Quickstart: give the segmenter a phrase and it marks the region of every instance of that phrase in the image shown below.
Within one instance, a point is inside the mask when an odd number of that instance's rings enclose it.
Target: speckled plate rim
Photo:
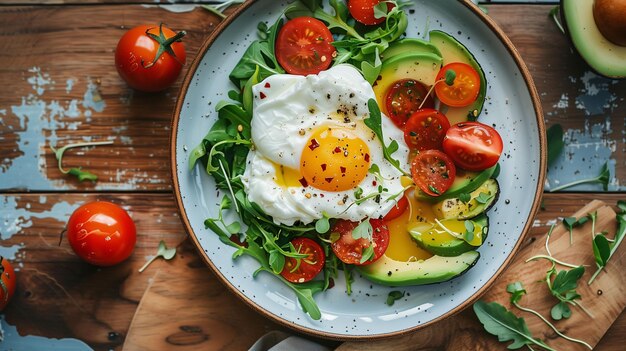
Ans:
[[[515,255],[529,232],[532,222],[539,208],[545,180],[547,161],[545,122],[539,96],[529,71],[516,48],[499,26],[478,7],[469,0],[458,0],[464,5],[488,27],[498,38],[510,54],[522,75],[533,105],[537,125],[540,159],[536,191],[528,217],[520,235],[513,248],[503,263],[488,281],[476,292],[463,302],[446,313],[425,323],[393,332],[367,335],[349,335],[326,332],[312,329],[290,322],[274,314],[250,300],[247,296],[236,289],[214,264],[203,249],[189,221],[182,198],[178,176],[178,166],[176,160],[176,149],[180,116],[186,95],[192,80],[207,50],[224,30],[240,15],[258,0],[249,0],[244,3],[218,25],[203,43],[187,72],[181,87],[173,115],[170,139],[170,156],[172,183],[175,197],[182,222],[200,256],[224,285],[250,307],[270,319],[286,327],[311,335],[328,339],[341,340],[369,340],[385,338],[406,334],[426,327],[460,312],[472,304],[483,295],[503,272]]]

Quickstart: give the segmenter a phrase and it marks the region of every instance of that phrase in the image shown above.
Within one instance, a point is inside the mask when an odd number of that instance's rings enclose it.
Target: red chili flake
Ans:
[[[346,168],[346,167],[341,166],[340,169],[341,173],[345,173],[347,169]]]
[[[265,82],[267,83],[263,86],[266,88],[270,88],[270,83],[269,82]]]
[[[327,164],[321,164],[321,167],[323,171],[325,171],[327,167]]]
[[[368,162],[370,161],[370,156],[367,152],[364,156],[365,161]]]
[[[316,139],[312,139],[310,144],[309,147],[312,151],[313,150],[319,147],[320,145],[317,141]]]
[[[304,187],[307,187],[308,186],[308,182],[307,181],[304,177],[299,180],[300,184]]]
[[[234,234],[230,236],[230,240],[234,243],[240,246],[242,246],[246,248],[248,247],[248,243],[244,241],[245,242],[242,242],[237,234]]]
[[[329,183],[331,183],[332,182],[334,178],[332,177],[328,178],[325,178],[325,180]]]
[[[260,92],[260,98],[262,99],[266,98],[266,95],[262,92]]]
[[[341,148],[340,147],[336,147],[333,151],[333,153],[339,153],[341,152]]]
[[[333,278],[329,278],[328,290],[329,289],[330,289],[334,287],[335,285],[334,280]]]
[[[325,196],[323,195],[325,194],[321,193],[318,195],[322,198]]]
[[[372,185],[375,186],[377,185],[377,183],[374,179],[374,181],[372,181]]]

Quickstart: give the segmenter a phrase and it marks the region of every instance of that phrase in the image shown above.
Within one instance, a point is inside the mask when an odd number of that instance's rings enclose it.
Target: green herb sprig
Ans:
[[[587,184],[600,183],[602,186],[604,191],[608,191],[608,185],[610,181],[611,177],[608,161],[603,164],[603,165],[598,176],[592,178],[579,180],[552,188],[548,191],[554,192],[582,184]]]
[[[487,332],[497,337],[500,342],[513,341],[506,347],[509,349],[519,349],[525,346],[535,345],[543,348],[549,351],[556,351],[541,340],[532,335],[524,319],[517,316],[503,306],[496,302],[487,303],[479,299],[473,306],[473,310]]]
[[[593,240],[593,247],[594,255],[597,265],[597,269],[588,282],[589,286],[605,267],[610,259],[619,247],[626,235],[626,201],[621,200],[617,202],[618,209],[619,209],[616,215],[616,219],[618,223],[618,227],[612,243],[609,243],[608,239],[602,234],[596,235]]]
[[[587,343],[585,341],[569,337],[561,332],[541,314],[533,309],[521,306],[519,302],[523,296],[527,293],[523,286],[521,282],[513,282],[515,283],[508,284],[506,290],[511,294],[510,301],[514,306],[521,310],[526,312],[531,313],[539,318],[553,330],[556,334],[565,339],[569,341],[581,344],[592,350],[592,347]]]
[[[570,242],[570,246],[572,245],[573,241],[573,229],[577,227],[581,226],[589,220],[589,216],[585,216],[578,219],[575,218],[577,217],[567,217],[562,220],[563,225],[567,228],[569,232]]]
[[[94,146],[109,145],[113,144],[113,140],[106,140],[108,141],[88,142],[68,144],[60,148],[56,149],[51,145],[49,146],[55,155],[57,162],[58,168],[62,174],[69,174],[75,176],[81,182],[85,180],[89,180],[95,182],[98,178],[96,175],[88,171],[82,170],[82,168],[70,168],[69,170],[65,170],[62,165],[62,161],[64,153],[68,150],[74,148]]]
[[[148,266],[158,258],[161,257],[165,260],[170,260],[174,257],[176,253],[176,249],[175,247],[171,248],[168,248],[163,240],[162,239],[159,243],[158,247],[157,254],[154,256],[149,260],[138,270],[140,273],[144,271]]]

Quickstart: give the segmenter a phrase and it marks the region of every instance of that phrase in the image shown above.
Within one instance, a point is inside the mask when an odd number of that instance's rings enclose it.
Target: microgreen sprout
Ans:
[[[598,176],[593,178],[578,180],[573,182],[558,186],[549,190],[550,192],[554,192],[582,184],[586,184],[598,183],[602,184],[604,191],[607,191],[609,182],[610,182],[611,176],[608,164],[608,162],[605,162],[602,167]]]
[[[547,255],[542,254],[533,256],[527,259],[525,262],[533,261],[539,259],[545,259],[549,261],[553,264],[558,264],[567,267],[572,268],[576,268],[580,266],[564,262],[557,259],[552,256],[549,246],[549,240],[552,233],[554,229],[555,225],[552,225],[549,230],[546,236],[545,247]]]
[[[521,282],[513,282],[515,283],[508,284],[506,290],[511,294],[510,301],[514,306],[521,310],[526,312],[531,313],[539,318],[551,328],[556,334],[565,339],[569,341],[581,344],[592,350],[592,348],[589,344],[584,341],[578,339],[572,338],[560,332],[557,328],[538,312],[530,308],[525,307],[520,305],[519,302],[523,296],[527,293],[523,286]]]
[[[444,83],[449,86],[453,85],[456,78],[456,72],[452,69],[447,69],[445,72],[445,76],[442,78],[438,80],[432,85],[427,93],[424,97],[421,103],[417,109],[421,109],[424,104],[429,96],[431,95],[433,90],[434,90],[436,85],[443,82]]]
[[[69,174],[77,177],[79,181],[90,180],[95,182],[97,180],[97,176],[91,172],[85,171],[80,168],[70,168],[69,170],[65,170],[62,165],[62,161],[63,157],[65,151],[69,149],[81,147],[96,146],[105,145],[109,145],[113,144],[113,140],[106,140],[108,141],[89,142],[85,142],[79,143],[69,144],[57,149],[50,145],[49,147],[53,152],[58,162],[58,167],[61,173],[65,174]]]
[[[161,257],[165,260],[170,260],[174,257],[176,253],[176,247],[168,248],[163,240],[159,242],[157,254],[154,256],[149,260],[138,270],[140,273],[144,271],[150,264],[158,258]]]
[[[560,21],[560,5],[557,5],[551,9],[549,13],[549,15],[563,34],[565,34],[565,30]]]
[[[212,5],[202,5],[203,8],[208,11],[218,16],[224,20],[227,16],[222,12],[226,9],[232,5],[240,4],[244,2],[243,0],[232,0],[228,1],[225,1],[220,4]]]
[[[570,245],[572,245],[573,241],[573,229],[582,225],[587,222],[589,218],[588,216],[584,216],[577,220],[576,217],[567,217],[562,220],[563,225],[568,229],[570,237]]]

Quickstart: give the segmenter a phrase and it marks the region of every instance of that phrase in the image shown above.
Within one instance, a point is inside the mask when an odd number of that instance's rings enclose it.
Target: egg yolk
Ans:
[[[321,190],[337,192],[352,189],[358,186],[367,175],[370,165],[370,156],[367,144],[348,130],[340,129],[323,128],[318,130],[311,135],[301,155],[300,170],[302,175],[309,185]]]
[[[409,233],[409,229],[420,223],[426,223],[434,221],[435,216],[431,209],[430,205],[419,201],[414,197],[412,193],[408,193],[408,198],[410,203],[409,208],[400,216],[388,222],[388,226],[390,233],[389,245],[385,253],[389,257],[394,260],[405,262],[417,260],[425,260],[433,256],[429,252],[421,248],[414,242]]]

